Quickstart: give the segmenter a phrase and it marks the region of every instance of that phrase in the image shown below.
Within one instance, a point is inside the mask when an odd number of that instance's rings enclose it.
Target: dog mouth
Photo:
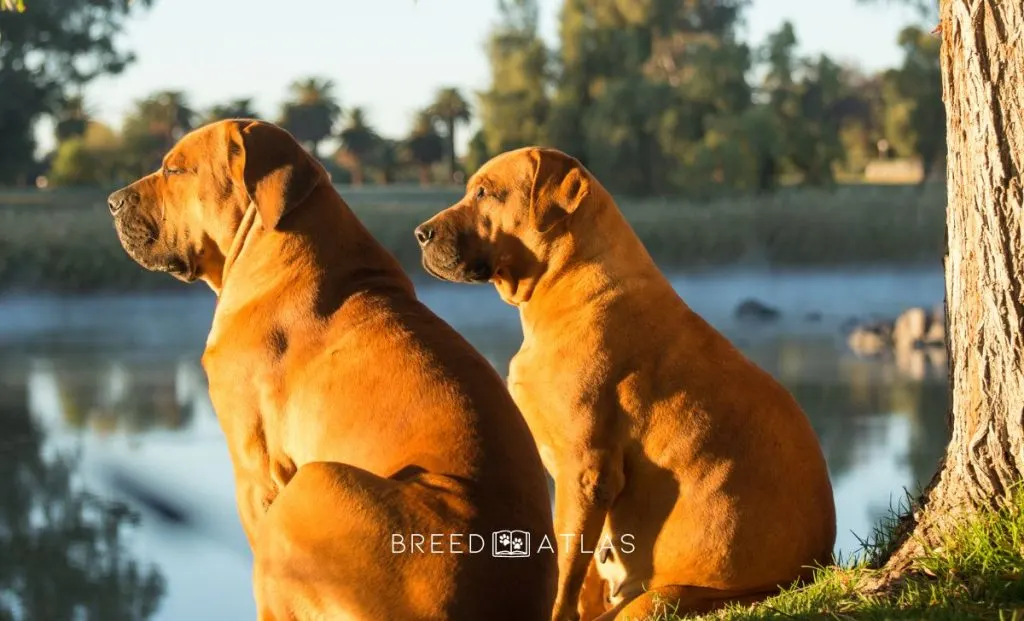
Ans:
[[[428,253],[424,253],[422,260],[423,267],[429,274],[443,281],[467,284],[484,284],[490,281],[493,271],[489,264],[483,259],[471,263],[462,262],[461,256],[457,254],[443,261],[439,261]]]
[[[190,263],[183,259],[178,257],[173,257],[166,263],[158,267],[153,269],[153,271],[167,273],[177,279],[187,283],[193,282],[197,279],[194,267]]]
[[[116,217],[115,222],[115,229],[123,248],[130,258],[143,268],[153,272],[166,273],[177,279],[187,283],[194,282],[197,278],[195,266],[185,258],[170,252],[165,253],[156,250],[160,240],[159,233],[156,229],[141,222],[127,223]]]

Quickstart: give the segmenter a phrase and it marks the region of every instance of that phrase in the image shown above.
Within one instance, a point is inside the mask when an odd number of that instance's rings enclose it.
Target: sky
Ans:
[[[364,106],[371,124],[382,134],[398,137],[408,132],[416,111],[429,103],[435,91],[444,86],[457,86],[468,96],[489,86],[489,69],[483,46],[497,17],[497,0],[233,0],[156,0],[153,8],[130,18],[120,44],[135,53],[138,60],[120,75],[96,80],[84,89],[89,112],[100,120],[117,128],[134,101],[158,90],[182,90],[198,110],[235,98],[253,97],[255,110],[268,119],[276,119],[291,82],[304,76],[321,76],[333,80],[342,107]],[[755,0],[745,19],[744,38],[757,44],[787,19],[794,23],[802,54],[827,53],[835,59],[871,70],[897,65],[901,56],[895,42],[898,31],[917,17],[911,10],[883,3],[865,6],[854,0]],[[557,41],[557,16],[562,0],[540,0],[542,36],[553,46]],[[48,126],[38,132],[43,149],[52,144]],[[475,128],[463,129],[459,143],[467,142]]]

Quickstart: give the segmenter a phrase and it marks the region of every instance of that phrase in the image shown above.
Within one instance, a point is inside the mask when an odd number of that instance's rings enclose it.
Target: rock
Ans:
[[[944,323],[933,322],[930,326],[923,340],[925,345],[932,347],[943,347],[945,344],[946,332]]]
[[[779,310],[769,306],[755,299],[750,298],[743,301],[738,305],[734,312],[735,317],[742,320],[758,321],[765,322],[777,320],[781,314]]]
[[[890,346],[890,330],[886,324],[859,326],[853,329],[848,336],[847,342],[851,350],[859,356],[874,356],[880,354]]]
[[[878,321],[870,323],[845,322],[844,327],[847,334],[847,342],[856,355],[865,356],[875,356],[888,349],[907,363],[905,370],[915,377],[920,375],[922,358],[909,356],[912,351],[923,350],[929,354],[928,361],[932,363],[931,350],[936,349],[945,350],[946,331],[945,324],[945,307],[940,304],[932,309],[920,306],[909,307],[893,322]],[[937,355],[935,360],[944,359]]]
[[[928,369],[927,358],[925,352],[912,348],[897,348],[894,353],[894,359],[896,367],[900,373],[915,380],[920,381],[926,377]]]
[[[905,310],[894,322],[876,321],[867,323],[854,321],[844,323],[844,327],[848,334],[847,342],[851,349],[860,356],[874,356],[888,349],[908,362],[907,369],[914,376],[918,376],[921,364],[918,357],[908,355],[912,352],[917,351],[945,350],[945,334],[944,307],[940,306],[930,310],[922,307],[915,307]]]
[[[912,349],[925,340],[930,321],[929,314],[924,308],[914,307],[905,311],[897,318],[893,329],[892,338],[894,345],[897,349]]]

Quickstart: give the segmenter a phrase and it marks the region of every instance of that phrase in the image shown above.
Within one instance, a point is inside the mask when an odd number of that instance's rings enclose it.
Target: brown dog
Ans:
[[[548,618],[556,581],[555,554],[539,554],[524,558],[493,557],[491,533],[509,528],[528,532],[537,540],[551,535],[551,513],[541,461],[526,425],[498,375],[475,349],[416,299],[413,286],[392,256],[370,236],[329,182],[324,169],[283,129],[255,121],[224,121],[185,136],[165,158],[160,170],[111,195],[109,203],[120,239],[128,254],[147,269],[169,272],[184,281],[204,280],[219,297],[203,360],[212,399],[229,446],[236,478],[238,511],[254,552],[254,585],[260,619],[535,620]]]
[[[829,561],[835,537],[834,503],[825,461],[810,423],[789,393],[686,305],[657,268],[608,193],[579,162],[556,150],[531,148],[505,153],[491,160],[470,180],[465,198],[416,229],[426,270],[450,281],[494,283],[503,299],[520,310],[525,341],[510,365],[508,384],[539,446],[544,464],[555,479],[555,532],[559,539],[559,586],[552,618],[559,620],[599,616],[603,619],[641,619],[677,605],[680,613],[706,611],[731,601],[754,601],[809,573],[807,567]]]

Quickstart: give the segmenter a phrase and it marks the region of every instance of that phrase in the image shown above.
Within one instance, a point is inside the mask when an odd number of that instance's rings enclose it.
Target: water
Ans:
[[[115,621],[147,617],[167,621],[225,621],[254,618],[250,576],[251,556],[237,520],[228,455],[208,398],[199,359],[213,312],[213,297],[197,287],[184,295],[73,298],[21,297],[0,299],[0,521],[0,619],[7,609],[34,619],[96,618]],[[906,489],[917,490],[933,473],[947,441],[945,418],[948,399],[944,368],[920,357],[892,360],[861,360],[846,351],[841,328],[851,316],[890,316],[911,305],[934,305],[944,295],[941,273],[937,270],[835,272],[721,271],[682,275],[673,280],[686,300],[796,394],[821,438],[834,483],[839,525],[837,551],[848,555]],[[517,315],[488,287],[453,286],[430,282],[420,285],[420,298],[467,336],[503,374],[521,339]],[[749,296],[780,308],[783,318],[770,325],[748,325],[732,317],[732,308]]]

